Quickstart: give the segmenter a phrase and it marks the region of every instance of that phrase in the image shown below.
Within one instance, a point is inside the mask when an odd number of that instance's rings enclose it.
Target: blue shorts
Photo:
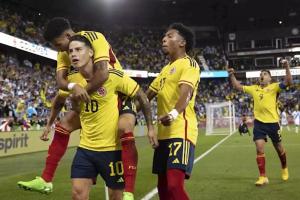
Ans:
[[[259,139],[265,139],[263,140],[267,141],[267,136],[269,136],[269,137],[273,143],[277,143],[281,142],[281,138],[280,127],[279,123],[264,123],[259,121],[255,119],[254,122],[253,137],[253,141],[255,141]]]
[[[71,178],[90,178],[96,180],[99,173],[103,179],[107,186],[112,189],[124,189],[124,183],[125,183],[123,175],[124,172],[121,157],[121,150],[115,151],[107,151],[103,152],[93,151],[86,149],[78,147],[75,157],[74,157],[71,169]]]
[[[186,175],[187,180],[190,176],[192,171],[194,160],[194,156],[195,146],[190,142],[181,138],[170,138],[172,139],[159,140],[159,147],[155,149],[153,161],[153,167],[152,172],[155,174],[166,174],[168,168],[169,169],[180,169],[184,171]]]

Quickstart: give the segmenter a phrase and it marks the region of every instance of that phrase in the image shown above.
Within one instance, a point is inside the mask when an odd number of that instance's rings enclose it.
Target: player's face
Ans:
[[[269,84],[271,81],[271,77],[268,72],[264,71],[260,73],[260,79],[259,80],[261,81],[258,81],[262,84]]]
[[[62,34],[62,35],[54,39],[51,43],[58,51],[66,51],[68,50],[69,42],[69,38],[66,34]]]
[[[180,35],[178,31],[174,29],[169,29],[165,34],[162,40],[162,49],[164,53],[168,55],[171,54],[175,53],[178,49],[183,47],[185,46],[185,42],[184,38]]]
[[[72,65],[75,67],[79,68],[87,65],[91,60],[93,55],[93,51],[83,42],[79,41],[71,41],[69,45],[69,57]]]

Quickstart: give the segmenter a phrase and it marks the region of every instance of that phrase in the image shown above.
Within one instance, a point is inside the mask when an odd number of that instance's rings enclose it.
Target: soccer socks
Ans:
[[[265,169],[265,154],[257,154],[257,155],[256,159],[260,175],[261,176],[266,176]]]
[[[134,136],[132,132],[126,132],[128,133],[123,133],[121,136],[122,154],[122,160],[124,168],[125,188],[125,192],[129,192],[134,193],[135,182],[136,176],[138,157],[138,153],[135,145],[135,141]]]
[[[286,156],[286,152],[284,150],[283,153],[280,155],[279,156],[281,164],[282,169],[286,168],[287,166]]]
[[[43,172],[41,177],[47,182],[52,182],[53,177],[59,162],[65,153],[68,145],[70,134],[70,132],[58,124],[56,124],[54,136],[50,146],[49,147],[48,151],[48,155],[46,159],[46,165]]]
[[[171,194],[170,196],[168,193],[168,186],[167,188],[168,184],[167,175],[165,174],[159,174],[158,177],[158,184],[157,186],[159,197],[160,200],[172,200]]]
[[[167,181],[168,193],[171,197],[172,195],[172,200],[188,200],[189,198],[184,188],[185,172],[179,169],[168,169],[167,172]]]

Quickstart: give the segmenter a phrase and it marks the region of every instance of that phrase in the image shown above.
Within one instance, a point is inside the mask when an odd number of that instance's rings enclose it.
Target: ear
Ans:
[[[66,32],[65,31],[65,35],[69,40],[71,37],[70,33]]]
[[[94,51],[91,49],[89,49],[89,56],[92,57],[94,56]]]
[[[187,40],[183,39],[179,42],[179,46],[182,47],[186,46],[186,41]]]

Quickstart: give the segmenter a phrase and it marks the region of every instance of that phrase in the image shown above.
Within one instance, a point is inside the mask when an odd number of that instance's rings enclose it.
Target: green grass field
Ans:
[[[283,182],[280,177],[280,162],[270,142],[266,145],[266,170],[271,184],[261,187],[256,187],[254,183],[258,175],[258,172],[255,159],[255,150],[252,138],[246,135],[242,137],[237,134],[233,135],[194,165],[192,176],[190,180],[186,182],[186,188],[192,200],[241,200],[245,199],[250,200],[296,200],[300,199],[300,161],[299,157],[300,151],[300,136],[292,132],[283,131],[283,143],[287,151],[290,178],[287,182]],[[54,192],[49,195],[45,195],[33,192],[25,191],[18,188],[16,183],[20,180],[29,180],[40,174],[43,168],[46,152],[41,152],[9,157],[0,158],[0,200],[60,200],[71,199],[71,190],[70,167],[76,148],[70,148],[60,164],[54,180]],[[139,163],[137,180],[136,185],[136,199],[138,200],[142,198],[156,186],[156,176],[151,174],[152,157],[153,153],[146,139],[146,138],[136,138],[139,154]],[[198,157],[224,138],[224,136],[206,136],[201,132],[199,136],[195,157]],[[105,199],[103,182],[99,176],[97,185],[92,188],[90,199]],[[152,199],[158,199],[157,195]]]

